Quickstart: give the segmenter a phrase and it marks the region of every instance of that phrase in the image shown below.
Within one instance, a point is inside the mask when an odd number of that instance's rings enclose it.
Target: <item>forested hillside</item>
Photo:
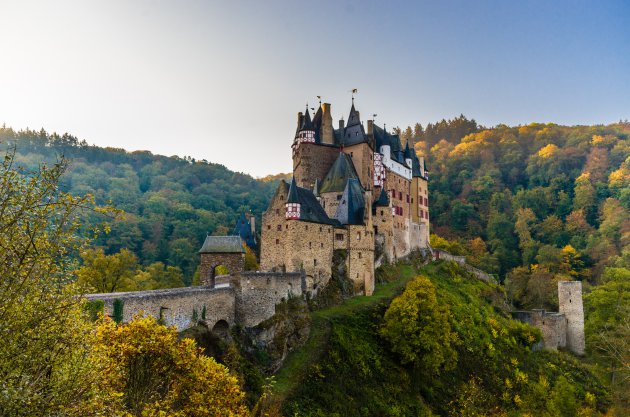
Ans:
[[[99,205],[110,205],[123,211],[123,215],[110,222],[111,231],[98,237],[93,244],[104,248],[106,254],[116,254],[125,248],[135,255],[138,265],[147,267],[157,262],[181,269],[185,285],[190,283],[198,261],[196,255],[207,233],[224,234],[230,233],[241,211],[254,214],[259,218],[276,186],[276,182],[259,181],[246,174],[231,172],[224,166],[186,157],[154,155],[147,151],[126,152],[122,149],[94,147],[68,134],[60,135],[28,130],[17,132],[4,126],[0,130],[0,148],[16,147],[15,162],[31,170],[44,162],[53,163],[63,156],[69,160],[69,168],[61,180],[61,189],[75,195],[93,194]],[[88,225],[104,220],[102,216],[95,214],[88,219]],[[127,254],[123,253],[124,262],[130,263]]]
[[[582,126],[568,127],[551,124],[533,124],[515,127],[500,125],[491,129],[480,128],[475,122],[461,116],[455,119],[404,130],[401,135],[415,139],[417,152],[427,156],[430,175],[431,224],[433,233],[455,242],[447,243],[434,238],[434,244],[446,246],[453,252],[468,255],[471,262],[507,281],[511,294],[518,305],[529,307],[556,307],[553,298],[537,298],[526,288],[542,285],[560,276],[597,283],[606,266],[628,267],[630,260],[630,150],[630,126],[627,122],[604,126]]]

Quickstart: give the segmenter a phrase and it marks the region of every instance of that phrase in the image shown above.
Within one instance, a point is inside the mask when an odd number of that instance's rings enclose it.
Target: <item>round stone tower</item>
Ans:
[[[582,283],[579,281],[559,281],[558,286],[559,312],[565,316],[567,321],[567,327],[566,344],[567,348],[576,354],[583,355],[585,350],[584,319],[584,315],[582,297]]]

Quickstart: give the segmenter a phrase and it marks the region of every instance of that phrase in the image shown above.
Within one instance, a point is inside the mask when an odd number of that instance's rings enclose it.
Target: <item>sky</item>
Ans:
[[[341,1],[85,0],[0,0],[0,122],[17,130],[28,128],[71,134],[91,144],[204,159],[257,177],[291,170],[291,144],[295,132],[297,112],[318,105],[316,95],[331,103],[334,123],[342,116],[347,120],[353,87],[359,89],[354,101],[364,120],[377,113],[376,124],[394,127],[429,123],[463,114],[485,126],[551,122],[561,124],[606,124],[630,118],[630,1]]]

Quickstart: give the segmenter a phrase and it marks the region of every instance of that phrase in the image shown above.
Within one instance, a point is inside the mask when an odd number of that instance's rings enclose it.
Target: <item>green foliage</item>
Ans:
[[[112,319],[117,323],[121,323],[123,319],[124,304],[124,300],[118,298],[114,299],[113,304]]]
[[[55,163],[58,155],[64,155],[73,162],[65,173],[60,184],[61,189],[74,195],[92,194],[99,204],[110,203],[125,212],[112,223],[110,233],[97,236],[95,245],[104,249],[105,254],[112,255],[126,248],[136,256],[140,266],[147,266],[156,262],[179,268],[183,272],[184,285],[190,285],[199,260],[194,255],[201,246],[206,235],[216,233],[220,226],[229,227],[224,233],[229,234],[241,211],[260,214],[265,210],[281,176],[259,181],[248,175],[230,171],[221,165],[186,157],[165,157],[145,151],[127,152],[121,149],[93,147],[68,134],[60,135],[28,130],[17,132],[5,127],[0,127],[0,141],[17,146],[15,163],[33,170],[42,162]],[[86,230],[103,219],[87,212],[82,215]],[[256,224],[261,225],[261,218],[257,217]]]
[[[420,276],[408,284],[402,295],[393,300],[385,314],[384,321],[380,334],[389,341],[392,351],[401,355],[402,363],[411,363],[419,369],[423,374],[434,375],[443,370],[452,370],[457,364],[457,354],[453,347],[457,342],[457,336],[452,332],[449,320],[449,310],[447,306],[438,304],[434,286],[428,278]]]
[[[403,294],[390,303],[391,298],[369,303],[352,299],[340,306],[317,311],[313,325],[315,343],[308,343],[286,361],[293,375],[301,375],[292,358],[301,358],[302,379],[295,382],[282,403],[283,415],[318,416],[330,415],[347,416],[382,415],[386,416],[429,415],[475,416],[496,415],[550,416],[567,415],[597,416],[607,407],[607,392],[588,368],[570,355],[561,352],[532,351],[531,346],[540,341],[540,331],[525,324],[508,319],[496,301],[503,295],[501,289],[478,280],[452,262],[438,262],[410,272],[426,277],[411,282]],[[407,328],[413,327],[414,310],[425,312],[429,315],[441,306],[449,306],[449,313],[434,320],[427,319],[427,327],[451,328],[459,342],[450,342],[458,357],[456,365],[449,370],[443,367],[439,373],[421,372],[416,367],[403,364],[404,356],[399,353],[400,344],[412,344],[415,334],[405,333]],[[432,354],[438,348],[435,343],[441,336],[439,332],[413,349],[405,349],[409,360]],[[406,264],[398,269],[399,274],[409,268]],[[385,344],[382,338],[382,333],[389,339]],[[378,285],[375,294],[384,288]]]
[[[92,300],[86,302],[84,308],[87,313],[90,320],[94,323],[99,317],[99,315],[103,313],[104,309],[104,300]]]
[[[95,209],[89,197],[74,197],[60,191],[58,183],[66,168],[66,161],[62,159],[49,166],[43,164],[31,171],[17,167],[11,151],[0,160],[0,396],[0,416],[81,416],[86,414],[76,404],[91,396],[95,383],[95,373],[86,359],[93,333],[80,297],[81,289],[74,281],[72,271],[75,267],[69,255],[81,251],[87,243],[78,237],[82,209]]]

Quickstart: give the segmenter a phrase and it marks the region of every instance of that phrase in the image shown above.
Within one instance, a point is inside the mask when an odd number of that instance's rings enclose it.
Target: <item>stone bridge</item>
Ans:
[[[122,322],[128,321],[141,312],[159,319],[166,325],[175,326],[181,331],[195,324],[195,320],[204,320],[212,328],[222,329],[237,324],[247,327],[252,327],[269,318],[275,314],[275,306],[283,300],[293,296],[303,296],[306,278],[300,273],[269,273],[247,272],[226,276],[217,277],[217,285],[131,292],[92,294],[85,296],[89,301],[102,300],[104,304],[104,314],[112,316],[114,312],[114,302],[122,306]]]

